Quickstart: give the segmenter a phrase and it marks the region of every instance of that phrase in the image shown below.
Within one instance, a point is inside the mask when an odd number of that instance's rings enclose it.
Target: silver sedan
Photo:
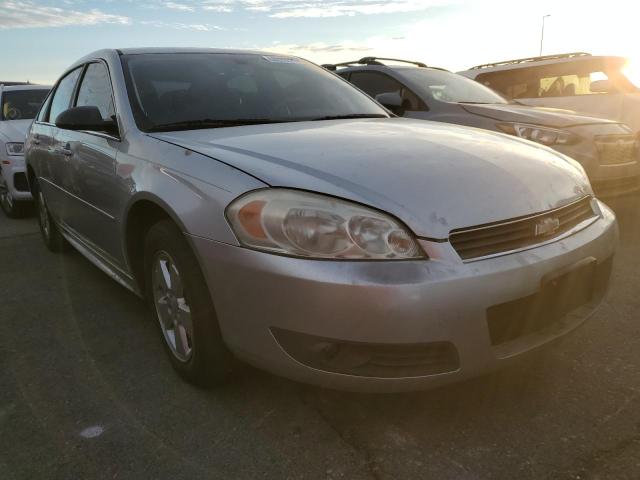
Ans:
[[[178,49],[101,50],[76,62],[60,78],[31,128],[25,145],[29,184],[38,205],[42,237],[51,251],[62,251],[69,243],[110,276],[147,300],[175,369],[187,380],[206,387],[232,376],[237,358],[293,379],[341,389],[387,391],[423,389],[487,372],[576,328],[596,309],[606,291],[617,237],[615,216],[593,194],[583,169],[576,162],[545,147],[501,134],[443,124],[392,117],[385,109],[340,78],[300,58],[258,52]]]

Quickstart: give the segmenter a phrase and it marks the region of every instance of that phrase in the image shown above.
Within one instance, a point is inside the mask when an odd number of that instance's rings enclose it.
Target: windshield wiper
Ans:
[[[159,132],[179,130],[204,129],[213,128],[220,128],[237,126],[281,123],[288,122],[288,120],[279,120],[264,118],[250,118],[246,119],[204,119],[183,121],[163,124],[152,125],[147,131],[154,132]]]
[[[386,115],[382,114],[346,114],[344,115],[324,116],[310,119],[310,121],[338,120],[341,119],[349,119],[372,118],[390,118]]]

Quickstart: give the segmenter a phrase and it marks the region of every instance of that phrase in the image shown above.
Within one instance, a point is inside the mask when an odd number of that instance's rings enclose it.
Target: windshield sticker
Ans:
[[[262,58],[270,62],[275,63],[301,63],[299,59],[295,57],[279,56],[263,56]]]

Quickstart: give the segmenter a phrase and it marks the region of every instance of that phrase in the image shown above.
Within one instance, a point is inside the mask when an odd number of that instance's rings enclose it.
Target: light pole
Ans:
[[[546,18],[551,17],[551,15],[544,15],[542,18],[542,28],[540,44],[540,56],[542,56],[543,52],[543,44],[544,40],[545,24]]]

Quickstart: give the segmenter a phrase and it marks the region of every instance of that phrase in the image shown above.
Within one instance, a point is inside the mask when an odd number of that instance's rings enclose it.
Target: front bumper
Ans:
[[[9,156],[2,159],[1,170],[2,168],[2,175],[5,180],[8,189],[14,201],[28,201],[32,200],[32,196],[29,190],[27,182],[25,161],[23,156]]]
[[[562,146],[554,146],[555,149],[579,162],[585,170],[598,198],[604,198],[629,194],[640,191],[640,152],[634,156],[613,164],[603,160],[602,153],[598,150],[597,139],[603,136],[620,134],[617,124],[607,125],[601,125],[597,124],[570,128],[568,130],[579,135],[583,140],[577,144]]]
[[[603,218],[568,238],[529,250],[494,258],[464,263],[455,255],[440,255],[438,260],[382,262],[341,262],[305,260],[263,253],[195,237],[190,238],[201,261],[214,302],[223,336],[229,347],[238,357],[261,368],[300,381],[338,389],[365,391],[404,391],[424,389],[476,376],[500,367],[520,355],[567,333],[582,323],[596,308],[602,297],[602,292],[580,307],[544,328],[496,343],[488,326],[488,313],[493,307],[528,298],[540,292],[542,279],[591,259],[604,271],[603,291],[608,283],[607,265],[614,253],[618,234],[614,214],[602,204]],[[397,377],[388,369],[381,375],[341,373],[315,365],[290,342],[292,338],[303,342],[315,338],[358,346],[365,345],[390,349],[425,345],[454,346],[457,364],[446,373],[420,374],[399,367]],[[450,244],[425,243],[425,249],[454,252]]]

